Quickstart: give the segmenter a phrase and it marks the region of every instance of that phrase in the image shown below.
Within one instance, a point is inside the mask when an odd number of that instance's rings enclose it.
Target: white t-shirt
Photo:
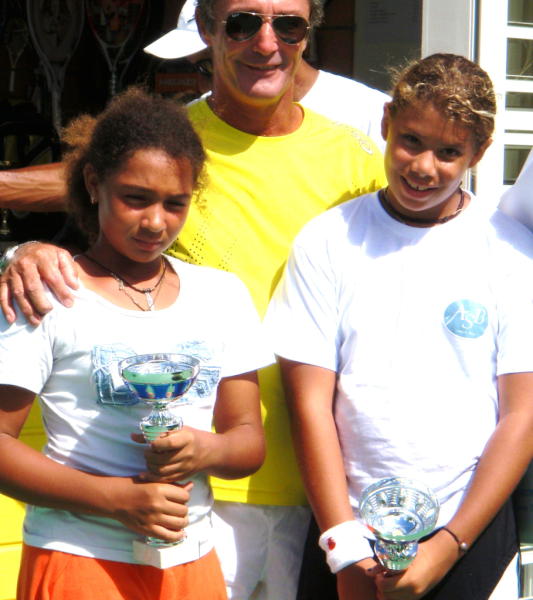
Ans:
[[[168,257],[180,278],[180,296],[171,307],[153,312],[143,312],[119,307],[83,287],[75,295],[75,305],[68,310],[49,294],[54,310],[43,318],[43,324],[35,329],[20,316],[10,327],[0,315],[0,383],[18,386],[38,394],[47,437],[44,454],[59,463],[90,473],[111,476],[134,476],[146,470],[143,445],[132,442],[129,434],[139,430],[139,420],[150,413],[150,406],[138,402],[119,376],[117,365],[120,360],[134,354],[176,352],[196,356],[202,363],[200,375],[187,397],[190,404],[171,409],[182,417],[185,425],[210,432],[218,383],[221,378],[251,371],[271,363],[273,358],[261,340],[259,319],[246,288],[236,276],[209,268],[194,266]],[[28,506],[24,527],[24,541],[29,545],[103,559],[133,563],[132,541],[142,536],[116,521],[73,512]],[[188,505],[189,530],[201,541],[209,540],[212,494],[205,474],[199,473],[192,478],[194,485]]]
[[[263,322],[271,337],[277,355],[338,372],[334,412],[349,487],[350,501],[357,517],[359,497],[368,484],[390,476],[411,477],[431,486],[442,504],[438,526],[446,524],[455,513],[480,456],[498,421],[497,375],[533,371],[533,236],[520,224],[473,197],[467,211],[446,224],[431,228],[413,228],[394,220],[383,210],[376,193],[349,201],[312,220],[297,237],[286,270]]]
[[[325,116],[334,121],[346,124],[360,130],[371,138],[384,155],[386,145],[381,135],[381,126],[384,110],[384,104],[391,100],[388,95],[378,90],[369,87],[357,81],[327,72],[319,71],[319,76],[312,88],[299,103],[305,107]]]

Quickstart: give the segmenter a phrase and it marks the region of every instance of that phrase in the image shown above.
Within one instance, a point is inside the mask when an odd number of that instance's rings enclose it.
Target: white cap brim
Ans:
[[[160,38],[148,46],[144,48],[144,52],[166,59],[175,59],[187,56],[203,50],[207,47],[200,37],[198,33],[193,31],[186,31],[176,28]]]

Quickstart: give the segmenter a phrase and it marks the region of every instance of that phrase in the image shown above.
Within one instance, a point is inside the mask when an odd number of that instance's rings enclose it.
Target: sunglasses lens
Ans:
[[[286,15],[288,16],[280,16],[273,19],[272,24],[276,35],[284,42],[292,45],[297,44],[303,41],[307,35],[308,29],[308,23],[303,17]]]
[[[248,13],[233,13],[227,17],[226,24],[226,33],[228,37],[234,41],[240,42],[245,41],[253,37],[260,29],[263,23],[261,16]]]
[[[212,60],[210,59],[206,59],[196,63],[195,67],[196,67],[197,72],[207,77],[211,77],[213,74],[213,67]]]

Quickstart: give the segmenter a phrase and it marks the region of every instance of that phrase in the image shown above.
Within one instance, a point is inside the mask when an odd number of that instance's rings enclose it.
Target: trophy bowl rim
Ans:
[[[196,372],[194,375],[193,380],[195,380],[200,371],[201,363],[200,359],[191,355],[180,353],[148,353],[144,354],[132,355],[119,361],[118,366],[120,376],[126,381],[130,381],[124,375],[124,371],[130,366],[138,363],[154,361],[161,361],[168,360],[176,362],[180,362],[181,361],[189,364]],[[158,381],[144,381],[142,382],[150,385],[161,383]],[[165,373],[154,373],[154,375],[165,375]],[[139,382],[131,381],[132,383],[137,383]]]
[[[440,503],[434,491],[426,484],[418,480],[408,477],[389,477],[377,481],[365,488],[359,499],[359,511],[360,517],[364,525],[372,531],[376,538],[386,541],[393,542],[408,542],[415,541],[429,534],[434,528],[438,520],[440,508]],[[380,489],[394,487],[408,487],[409,488],[425,495],[433,502],[435,511],[435,518],[433,523],[422,531],[413,534],[399,535],[387,535],[377,531],[371,527],[369,522],[363,515],[363,511],[364,507],[371,497]]]

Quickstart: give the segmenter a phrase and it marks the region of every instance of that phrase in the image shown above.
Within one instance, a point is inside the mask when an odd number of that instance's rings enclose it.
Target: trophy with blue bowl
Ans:
[[[374,535],[376,539],[374,551],[381,564],[390,571],[397,573],[406,570],[415,558],[418,548],[418,540],[431,533],[437,521],[439,512],[439,502],[434,492],[427,485],[412,479],[399,477],[383,479],[367,487],[360,497],[359,510],[362,521]]]
[[[200,371],[200,361],[196,358],[188,355],[171,353],[133,355],[119,362],[119,373],[131,391],[140,399],[152,407],[151,413],[140,421],[140,427],[147,442],[151,442],[163,434],[181,429],[183,425],[183,419],[169,410],[169,405],[177,406],[189,403],[185,396],[192,387]],[[179,563],[175,553],[165,553],[149,551],[176,547],[184,541],[170,542],[147,536],[144,543],[134,542],[134,556],[143,562],[162,568]]]
[[[182,399],[192,387],[200,371],[200,360],[191,356],[180,354],[147,354],[132,356],[123,360],[119,364],[119,371],[126,384],[137,397],[152,406],[151,414],[142,419],[140,425],[144,436],[147,442],[153,441],[162,434],[181,429],[183,423],[182,418],[171,413],[168,409],[168,405],[187,404]]]

